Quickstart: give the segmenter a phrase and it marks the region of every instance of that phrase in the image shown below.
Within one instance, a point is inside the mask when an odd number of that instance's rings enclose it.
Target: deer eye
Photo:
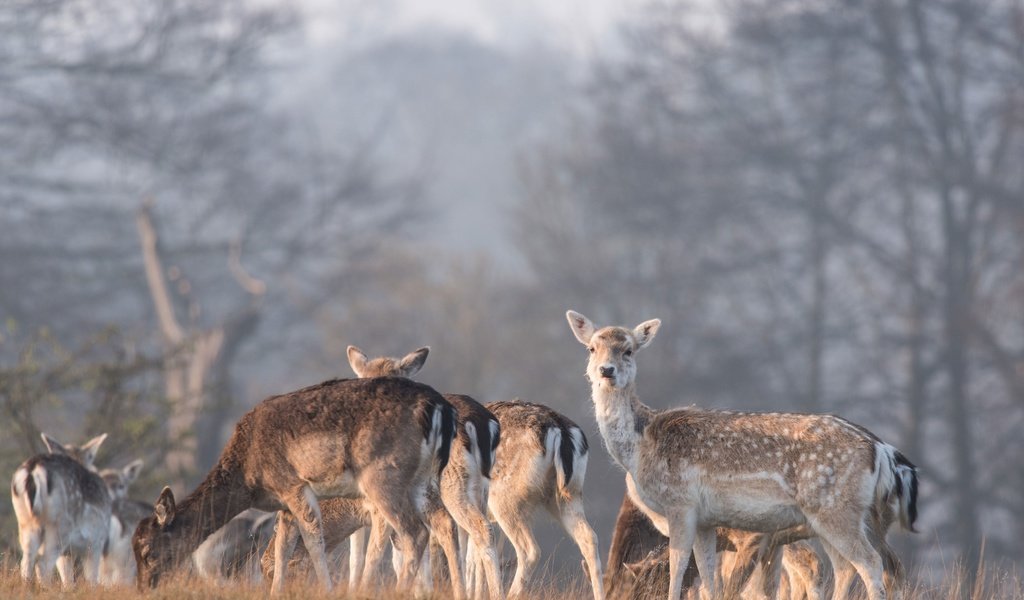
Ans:
[[[633,352],[631,349],[628,349],[624,351],[624,356],[628,357],[632,356]]]
[[[595,353],[595,347],[590,346],[588,349],[591,354]]]

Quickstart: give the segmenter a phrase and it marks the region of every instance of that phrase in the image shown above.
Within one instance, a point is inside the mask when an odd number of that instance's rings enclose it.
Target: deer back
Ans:
[[[246,464],[247,477],[270,489],[280,489],[292,484],[295,478],[308,483],[318,496],[359,496],[356,480],[362,470],[375,463],[386,462],[394,466],[401,480],[413,478],[425,462],[434,460],[434,445],[439,444],[437,469],[443,469],[447,462],[455,426],[453,412],[449,404],[431,387],[402,378],[383,378],[334,380],[266,400],[243,418],[236,429],[236,435],[248,437],[250,443],[239,446],[238,452],[245,448],[247,455],[241,458]]]
[[[105,541],[110,525],[112,502],[105,483],[97,474],[70,457],[60,454],[41,454],[26,460],[16,471],[12,481],[12,495],[20,527],[33,526],[52,530],[67,547],[83,551],[90,547],[95,548],[98,539]]]

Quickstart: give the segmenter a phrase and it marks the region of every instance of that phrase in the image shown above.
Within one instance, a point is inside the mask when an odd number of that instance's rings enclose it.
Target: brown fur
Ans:
[[[521,593],[539,559],[539,550],[531,529],[533,512],[541,506],[558,520],[580,549],[584,557],[594,596],[598,600],[605,598],[597,538],[586,519],[583,503],[583,486],[588,449],[586,437],[578,425],[566,417],[544,405],[521,401],[492,402],[486,406],[495,414],[501,423],[502,441],[498,448],[488,505],[491,513],[513,544],[517,559],[517,569],[509,595]],[[556,447],[547,448],[549,442],[558,442]]]
[[[458,447],[451,457],[451,466],[441,475],[438,489],[428,488],[426,512],[429,526],[436,542],[442,548],[447,559],[449,579],[456,597],[464,595],[457,527],[466,533],[469,542],[482,553],[479,558],[487,579],[492,600],[499,600],[502,596],[494,540],[485,513],[493,457],[500,439],[500,429],[496,417],[480,403],[467,395],[447,394],[444,398],[456,408]],[[361,377],[397,376],[410,377],[419,371],[428,356],[429,348],[420,348],[401,359],[389,357],[370,359],[357,347],[350,345],[347,352],[351,368]],[[384,541],[384,532],[374,525],[367,551],[368,562],[374,563]],[[353,558],[350,562],[350,570],[359,569],[358,545],[359,533],[353,539]],[[364,573],[364,580],[372,574],[370,566]]]
[[[168,488],[157,502],[154,516],[140,523],[133,540],[140,586],[155,586],[162,575],[178,567],[200,542],[245,508],[289,511],[297,523],[322,585],[332,587],[323,552],[323,536],[318,498],[364,494],[397,531],[399,544],[415,554],[422,527],[410,494],[420,480],[424,486],[430,470],[424,471],[421,446],[430,436],[431,415],[438,410],[444,415],[442,437],[450,443],[454,422],[451,406],[431,388],[398,377],[367,380],[333,380],[263,401],[240,419],[218,462],[197,489],[177,506]],[[281,547],[285,560],[278,560],[274,588],[281,589],[288,549]],[[401,582],[407,585],[416,567],[408,567]]]

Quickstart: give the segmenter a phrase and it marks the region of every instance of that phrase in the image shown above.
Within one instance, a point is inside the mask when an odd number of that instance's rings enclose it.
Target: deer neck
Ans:
[[[614,460],[629,473],[634,474],[637,468],[637,456],[644,429],[655,414],[654,410],[640,402],[633,382],[622,388],[610,388],[597,383],[592,384],[592,398],[595,405],[596,420],[607,449]]]

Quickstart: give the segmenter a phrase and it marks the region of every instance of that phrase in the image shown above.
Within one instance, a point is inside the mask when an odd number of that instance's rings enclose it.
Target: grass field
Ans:
[[[231,600],[269,597],[269,586],[237,584],[222,585],[183,576],[168,580],[156,589],[141,595],[134,587],[107,587],[81,586],[65,592],[57,584],[44,588],[29,586],[22,582],[14,565],[7,564],[0,573],[0,599],[121,600],[144,598],[148,600],[210,599]],[[940,582],[933,584],[915,583],[904,600],[1024,600],[1024,584],[1020,572],[990,569],[982,572],[972,587],[964,584],[965,578],[951,571]],[[347,594],[342,587],[328,594],[312,583],[293,581],[278,598],[285,600],[320,600],[344,598],[383,600],[401,600],[414,598],[414,594],[405,594],[389,591],[373,594]],[[588,585],[581,580],[565,582],[560,587],[537,585],[528,600],[586,600],[592,597]],[[450,593],[435,593],[431,598],[450,598]]]

